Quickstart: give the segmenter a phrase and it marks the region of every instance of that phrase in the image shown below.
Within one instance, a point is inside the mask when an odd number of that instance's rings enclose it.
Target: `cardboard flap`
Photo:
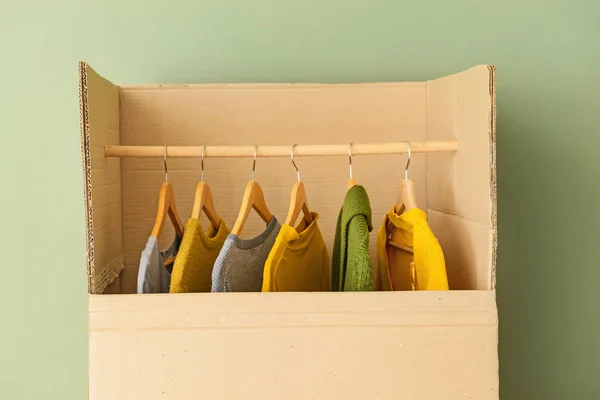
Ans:
[[[108,144],[120,144],[119,125],[119,98],[117,86],[102,78],[87,63],[79,62],[79,87],[82,158],[84,179],[84,193],[86,213],[86,232],[88,287],[89,293],[102,293],[118,276],[123,267],[121,191],[121,173],[120,160],[116,158],[104,158],[104,146]],[[97,240],[102,245],[95,247],[94,245]],[[92,191],[92,180],[95,185]]]
[[[305,326],[332,327],[380,327],[399,324],[406,326],[439,326],[441,317],[445,326],[494,326],[498,323],[494,296],[488,291],[457,291],[434,292],[355,292],[331,293],[324,292],[306,293],[302,292],[278,293],[192,293],[172,295],[159,294],[106,296],[91,296],[90,301],[90,332],[105,331],[141,331],[151,329],[177,330],[181,329],[284,328]]]
[[[478,283],[477,289],[495,289],[495,276],[497,237],[496,165],[495,126],[495,70],[493,66],[481,65],[459,73],[434,80],[428,82],[427,111],[427,140],[457,139],[459,143],[459,152],[427,157],[427,189],[429,210],[435,212],[437,218],[432,221],[432,227],[438,236],[449,262],[458,261],[461,265],[448,265],[449,269],[457,271],[469,268],[463,275],[469,275],[468,281]],[[445,231],[459,226],[477,226],[478,238],[460,237],[461,246],[456,246],[455,232]],[[450,280],[451,288],[463,288],[467,280],[461,279],[455,286]],[[458,248],[470,255],[465,259],[462,255],[452,254]],[[484,276],[490,277],[485,282],[480,279]],[[474,254],[481,255],[475,261]],[[476,247],[485,243],[485,248]],[[451,220],[457,223],[447,224]]]

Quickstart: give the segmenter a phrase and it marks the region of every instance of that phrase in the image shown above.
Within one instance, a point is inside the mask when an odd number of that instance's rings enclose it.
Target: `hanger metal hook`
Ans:
[[[408,171],[411,159],[411,149],[410,142],[406,141],[404,142],[407,144],[408,152],[408,156],[407,163],[405,169],[405,179],[408,180]]]
[[[163,156],[165,175],[165,182],[169,182],[168,177],[167,158],[167,145],[165,145],[164,148],[164,152]]]
[[[256,180],[255,179],[255,169],[257,157],[257,146],[255,143],[254,148],[254,157],[253,161],[252,176],[252,181]]]
[[[300,173],[298,168],[294,160],[294,149],[297,145],[298,144],[293,144],[291,148],[290,155],[292,163],[295,169],[296,169],[297,177],[298,182],[300,182]]]
[[[206,147],[206,145],[204,145],[202,150],[201,157],[201,177],[200,182],[204,182],[204,159]]]
[[[351,143],[350,142],[348,151],[349,161],[349,178],[352,179],[353,179],[352,159],[352,149],[353,143]]]

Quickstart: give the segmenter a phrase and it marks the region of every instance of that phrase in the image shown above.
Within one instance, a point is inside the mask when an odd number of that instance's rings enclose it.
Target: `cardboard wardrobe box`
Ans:
[[[345,84],[278,84],[114,85],[82,62],[80,66],[81,122],[87,233],[87,261],[89,292],[89,398],[93,400],[176,399],[426,399],[498,399],[498,323],[495,297],[496,223],[495,132],[495,69],[484,64],[460,73],[424,82]],[[446,292],[274,293],[136,294],[137,266],[156,215],[158,190],[165,178],[162,158],[105,157],[104,148],[110,145],[273,145],[458,140],[460,149],[454,153],[412,154],[409,172],[420,207],[427,211],[429,221],[444,250],[451,290]],[[312,208],[320,214],[319,224],[328,244],[332,246],[336,220],[346,189],[349,162],[347,157],[296,157]],[[403,177],[407,155],[353,156],[354,179],[368,190],[373,212],[372,248],[378,227],[396,199],[399,178]],[[252,169],[252,158],[205,159],[205,180],[211,185],[219,214],[231,229]],[[255,172],[273,214],[283,221],[296,175],[289,158],[258,158]],[[200,177],[199,158],[167,158],[169,178],[175,190],[178,209],[184,224],[190,214],[194,188]],[[251,237],[265,228],[257,217],[246,225],[243,236]],[[166,248],[174,237],[172,229],[161,233],[161,248]]]

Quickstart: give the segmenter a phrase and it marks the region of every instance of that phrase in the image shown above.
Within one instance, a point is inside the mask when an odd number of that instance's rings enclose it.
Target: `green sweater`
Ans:
[[[369,232],[372,231],[371,210],[369,198],[364,188],[359,185],[354,185],[346,194],[343,206],[338,216],[336,232],[332,257],[332,291],[374,291],[374,283],[372,263],[369,251]]]

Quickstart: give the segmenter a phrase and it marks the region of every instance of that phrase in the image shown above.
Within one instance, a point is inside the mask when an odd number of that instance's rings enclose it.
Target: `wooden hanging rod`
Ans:
[[[144,146],[106,145],[105,150],[105,157],[164,157],[164,146]],[[394,142],[390,143],[352,143],[352,155],[402,154],[408,152],[408,145],[404,142]],[[348,156],[350,144],[331,144],[327,145],[297,145],[294,149],[294,156]],[[207,145],[205,151],[205,158],[223,158],[254,157],[255,146],[215,146]],[[411,153],[454,152],[458,150],[459,145],[457,140],[441,141],[410,142]],[[201,158],[203,146],[167,146],[167,158]],[[257,145],[257,157],[290,157],[291,145],[277,145],[273,146],[265,145]]]

